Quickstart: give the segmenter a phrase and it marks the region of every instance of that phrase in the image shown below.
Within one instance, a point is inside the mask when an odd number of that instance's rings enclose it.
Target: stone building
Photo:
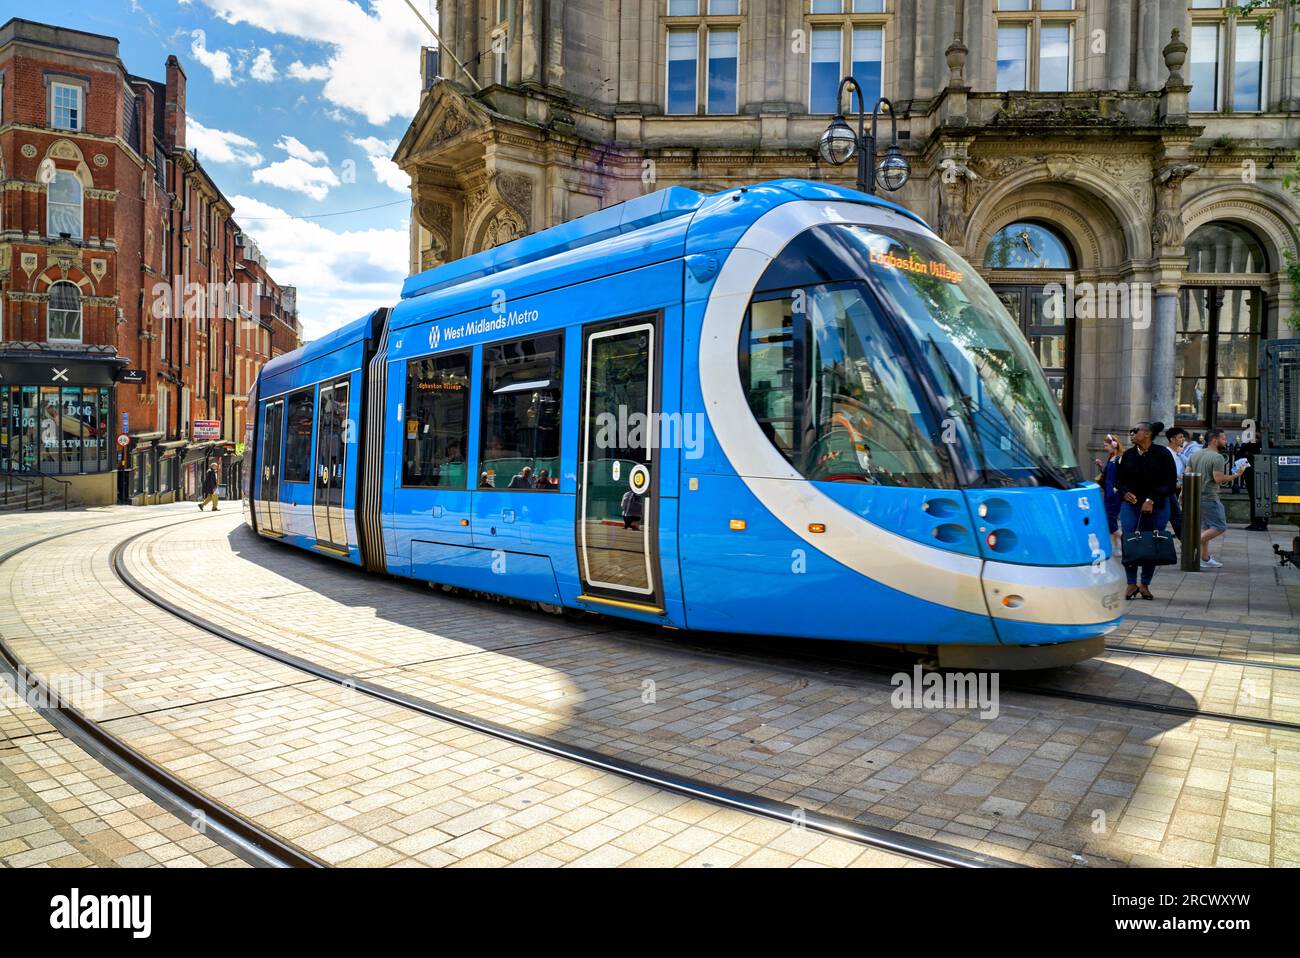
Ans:
[[[195,154],[186,148],[186,76],[175,56],[166,59],[164,82],[131,75],[121,60],[115,38],[14,18],[0,26],[0,471],[7,489],[31,485],[87,503],[164,501],[194,490],[209,458],[221,457],[230,482],[239,474],[231,465],[243,425],[232,421],[235,403],[269,353],[274,316],[264,317],[255,291],[238,293],[239,230],[231,205]],[[255,345],[265,322],[266,351],[236,383],[235,354],[257,355]]]
[[[853,163],[831,167],[817,158],[816,141],[833,117],[837,80],[852,73],[869,96],[887,96],[897,112],[900,144],[914,175],[892,198],[920,214],[994,286],[1034,347],[1069,419],[1081,457],[1092,458],[1105,434],[1146,416],[1201,429],[1213,424],[1237,431],[1256,413],[1256,358],[1260,338],[1289,334],[1294,294],[1283,268],[1296,251],[1300,204],[1282,185],[1300,145],[1300,41],[1294,8],[1271,12],[1266,33],[1214,0],[461,0],[440,4],[439,56],[424,56],[426,90],[394,160],[412,176],[411,271],[424,269],[652,190],[678,184],[710,191],[786,176],[854,183]]]

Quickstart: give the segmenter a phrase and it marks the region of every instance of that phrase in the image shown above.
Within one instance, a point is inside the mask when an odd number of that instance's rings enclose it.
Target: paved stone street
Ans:
[[[1047,674],[1006,675],[995,719],[971,710],[896,709],[888,674],[857,663],[710,646],[708,637],[633,628],[600,616],[557,617],[372,575],[259,538],[242,525],[237,508],[204,517],[181,505],[0,519],[0,545],[9,548],[80,526],[102,526],[33,546],[0,565],[0,633],[19,661],[41,673],[95,675],[103,684],[96,717],[112,735],[242,815],[332,865],[919,865],[905,857],[665,791],[447,723],[314,677],[232,644],[144,601],[113,575],[109,553],[133,535],[121,558],[141,584],[195,615],[279,650],[428,702],[559,742],[857,822],[1031,865],[1300,865],[1300,731],[1285,726],[1300,722],[1300,572],[1275,569],[1269,544],[1283,535],[1229,533],[1220,573],[1159,573],[1156,602],[1129,603],[1130,619],[1099,658]],[[0,710],[0,863],[76,863],[243,864],[101,768],[24,704]],[[114,836],[83,851],[60,845],[69,830]],[[1115,704],[1054,699],[1033,688],[1082,691]],[[1144,711],[1126,701],[1174,707],[1185,714]]]

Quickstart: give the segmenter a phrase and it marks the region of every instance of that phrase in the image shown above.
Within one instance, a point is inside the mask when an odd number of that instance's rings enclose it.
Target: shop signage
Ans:
[[[119,381],[125,383],[144,383],[146,380],[146,374],[144,370],[138,369],[123,369],[120,374]]]

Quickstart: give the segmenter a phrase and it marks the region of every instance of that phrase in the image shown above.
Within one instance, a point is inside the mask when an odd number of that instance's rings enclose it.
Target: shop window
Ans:
[[[49,474],[95,473],[110,470],[110,448],[112,425],[110,388],[99,386],[9,386],[0,391],[0,420],[3,424],[3,440],[0,444],[1,468],[18,471],[38,469]]]

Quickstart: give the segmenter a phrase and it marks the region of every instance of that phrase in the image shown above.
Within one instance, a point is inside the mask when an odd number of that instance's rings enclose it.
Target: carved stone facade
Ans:
[[[820,161],[814,147],[831,116],[810,112],[809,49],[791,40],[816,29],[842,28],[846,63],[854,29],[881,30],[883,91],[898,111],[900,143],[914,176],[892,199],[919,213],[995,286],[1041,287],[1057,275],[983,267],[988,244],[1003,226],[1027,220],[1048,225],[1073,249],[1072,282],[1129,285],[1149,293],[1155,307],[1144,315],[1075,318],[1069,335],[1070,416],[1081,460],[1089,461],[1106,432],[1124,431],[1134,418],[1185,419],[1174,403],[1180,302],[1204,277],[1188,277],[1184,243],[1198,227],[1214,222],[1246,228],[1264,247],[1268,270],[1247,277],[1263,304],[1263,337],[1288,333],[1294,294],[1281,271],[1287,253],[1300,253],[1295,231],[1300,205],[1282,185],[1300,145],[1300,41],[1293,9],[1277,13],[1267,36],[1261,111],[1194,112],[1184,64],[1193,23],[1233,28],[1225,11],[1194,10],[1186,1],[1077,0],[1073,10],[1051,16],[1071,23],[1069,92],[998,90],[997,31],[1014,17],[991,0],[887,0],[881,13],[813,14],[807,0],[743,0],[738,16],[713,17],[702,0],[699,17],[667,17],[667,1],[461,0],[441,6],[441,77],[427,77],[423,101],[394,158],[412,176],[411,270],[425,269],[653,190],[676,185],[714,191],[787,176],[853,184],[853,162],[837,168]],[[700,106],[693,115],[669,114],[665,86],[668,32],[697,29]],[[708,34],[734,28],[739,36],[735,111],[711,115],[707,108]],[[1227,84],[1232,63],[1220,63]]]

